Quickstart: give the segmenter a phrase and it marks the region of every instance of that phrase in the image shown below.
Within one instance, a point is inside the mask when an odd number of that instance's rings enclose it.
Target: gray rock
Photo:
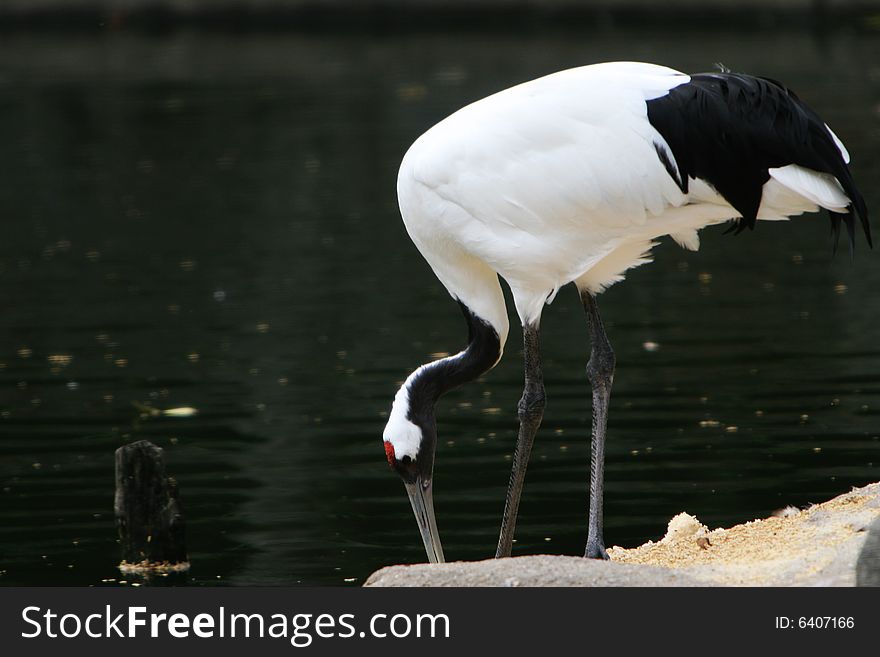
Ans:
[[[601,587],[654,586],[663,587],[686,586],[701,586],[706,584],[673,569],[617,563],[569,556],[537,555],[472,562],[456,562],[441,564],[400,565],[383,568],[369,577],[364,586],[389,587],[450,587],[467,586],[490,587]]]
[[[880,486],[880,482],[856,489],[791,516],[782,528],[766,525],[765,521],[751,522],[726,530],[712,530],[721,533],[713,549],[723,549],[725,532],[737,532],[724,559],[715,554],[711,559],[694,558],[635,563],[625,563],[626,559],[608,562],[584,559],[580,557],[543,555],[484,561],[387,567],[375,572],[364,586],[413,586],[417,587],[466,586],[575,586],[579,587],[612,586],[880,586]]]
[[[860,552],[856,566],[856,585],[862,587],[875,587],[880,586],[880,518],[877,518],[869,528],[869,532]]]

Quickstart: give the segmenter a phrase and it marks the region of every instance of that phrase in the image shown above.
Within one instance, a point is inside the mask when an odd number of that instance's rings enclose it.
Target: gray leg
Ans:
[[[535,435],[541,423],[545,402],[545,395],[539,345],[539,331],[536,325],[523,326],[525,383],[523,395],[518,404],[518,415],[520,422],[518,438],[513,457],[512,467],[499,540],[495,558],[510,556],[521,493],[528,462]]]
[[[581,298],[587,315],[590,333],[591,353],[586,372],[592,387],[592,425],[590,495],[587,544],[584,557],[608,559],[603,538],[603,500],[604,478],[605,442],[608,409],[615,365],[615,357],[600,317],[595,297],[587,291],[581,291]]]

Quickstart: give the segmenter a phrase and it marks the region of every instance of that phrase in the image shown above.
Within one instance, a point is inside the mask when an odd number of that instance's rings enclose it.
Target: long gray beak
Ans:
[[[432,490],[432,480],[425,481],[419,476],[414,483],[404,483],[419,527],[429,562],[434,563],[441,563],[445,561],[434,512]]]

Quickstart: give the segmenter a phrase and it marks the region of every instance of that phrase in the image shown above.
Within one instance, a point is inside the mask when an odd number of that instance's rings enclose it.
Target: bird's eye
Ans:
[[[401,462],[405,465],[409,465],[412,460],[410,456],[409,455],[405,455],[401,458]]]

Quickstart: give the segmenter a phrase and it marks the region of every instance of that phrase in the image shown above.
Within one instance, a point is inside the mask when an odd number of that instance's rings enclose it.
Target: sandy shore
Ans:
[[[737,586],[853,586],[856,582],[856,564],[870,525],[880,517],[880,485],[880,481],[805,509],[789,508],[769,518],[756,520],[729,528],[710,529],[688,514],[681,513],[671,520],[666,536],[632,549],[614,547],[609,550],[611,562],[600,562],[567,556],[542,555],[496,560],[386,567],[371,575],[364,586]]]

